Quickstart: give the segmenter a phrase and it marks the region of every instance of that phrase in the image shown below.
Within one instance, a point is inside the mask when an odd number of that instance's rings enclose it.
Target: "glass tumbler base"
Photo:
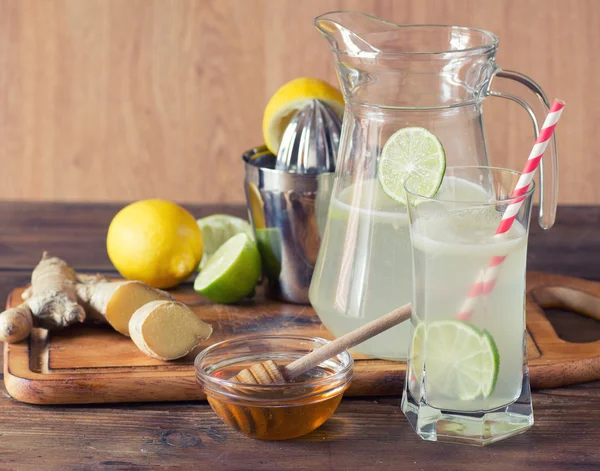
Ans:
[[[458,443],[476,446],[484,446],[503,439],[522,433],[532,426],[534,422],[529,379],[528,374],[524,374],[521,394],[517,400],[512,403],[493,410],[474,412],[445,411],[430,406],[423,400],[413,397],[409,389],[405,387],[402,400],[402,409],[409,422],[418,435],[425,440]]]

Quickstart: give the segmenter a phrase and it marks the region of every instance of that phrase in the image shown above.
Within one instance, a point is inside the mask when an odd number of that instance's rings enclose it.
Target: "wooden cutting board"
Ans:
[[[192,363],[196,352],[179,361],[163,362],[147,357],[139,351],[130,339],[108,328],[80,325],[52,334],[37,328],[28,341],[5,346],[4,367],[6,389],[14,399],[34,404],[60,404],[200,400],[206,398],[195,379]],[[600,379],[600,341],[588,343],[571,343],[560,339],[544,314],[543,308],[564,308],[600,320],[600,283],[531,271],[527,279],[527,338],[531,383],[534,388],[547,388]],[[214,335],[199,349],[228,338],[264,333],[275,334],[282,333],[333,338],[322,325],[311,307],[280,303],[264,298],[260,293],[255,300],[244,305],[228,306],[212,304],[188,288],[174,292],[177,299],[189,305],[206,321],[214,326]],[[367,359],[356,355],[355,376],[351,386],[345,394],[349,396],[401,395],[406,363]],[[19,304],[23,287],[12,291],[7,302],[8,307]]]

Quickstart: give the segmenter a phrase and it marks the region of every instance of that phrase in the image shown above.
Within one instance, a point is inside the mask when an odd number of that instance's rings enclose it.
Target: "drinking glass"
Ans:
[[[523,432],[534,423],[527,363],[525,324],[525,288],[527,241],[534,184],[521,198],[510,197],[521,173],[510,170],[480,166],[476,167],[449,167],[437,195],[431,198],[420,195],[411,185],[410,177],[406,183],[413,261],[413,311],[411,321],[411,337],[402,409],[416,432],[425,440],[462,442],[481,446]],[[507,217],[518,207],[517,216],[507,232],[496,236],[496,231],[505,211],[510,207]]]

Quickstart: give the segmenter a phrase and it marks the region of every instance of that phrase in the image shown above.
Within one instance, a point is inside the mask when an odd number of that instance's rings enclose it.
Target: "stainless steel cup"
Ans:
[[[250,150],[243,155],[245,167],[245,192],[250,221],[254,229],[258,247],[262,257],[263,273],[268,281],[268,296],[284,301],[309,305],[308,292],[326,220],[335,173],[307,174],[298,174],[275,170],[275,157],[264,146]]]

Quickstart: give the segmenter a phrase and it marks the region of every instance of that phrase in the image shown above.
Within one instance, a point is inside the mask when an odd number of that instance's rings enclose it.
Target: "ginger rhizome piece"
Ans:
[[[62,328],[77,322],[84,322],[86,315],[84,309],[79,303],[76,292],[76,278],[75,271],[60,258],[48,256],[44,251],[41,260],[33,271],[31,279],[31,286],[24,294],[24,303],[19,306],[7,310],[0,314],[0,341],[13,342],[21,340],[27,337],[33,325],[49,329]]]
[[[191,309],[182,303],[175,302],[170,294],[137,281],[125,281],[113,282],[101,275],[78,274],[61,259],[44,253],[42,259],[32,273],[31,285],[23,294],[24,303],[0,314],[0,341],[12,343],[26,339],[34,326],[50,329],[62,328],[77,322],[107,323],[120,333],[129,336],[131,328],[135,328],[135,334],[131,332],[132,339],[144,353],[162,360],[170,360],[184,356],[212,334],[212,327],[201,321]]]
[[[141,351],[150,356],[162,360],[173,360],[185,356],[203,341],[209,338],[212,333],[212,327],[204,322],[186,305],[178,302],[166,301],[151,301],[141,307],[134,313],[129,322],[129,332],[132,339]]]
[[[22,307],[10,309],[0,314],[0,341],[11,343],[18,342],[28,337],[32,329],[33,323],[33,319],[30,309]]]
[[[173,297],[167,292],[153,288],[138,281],[126,281],[112,282],[100,275],[93,276],[85,275],[77,275],[80,282],[77,286],[77,291],[80,298],[84,303],[89,316],[96,322],[107,322],[116,330],[124,335],[129,336],[129,321],[134,312],[140,307],[151,301],[160,300],[167,300],[172,301]]]

